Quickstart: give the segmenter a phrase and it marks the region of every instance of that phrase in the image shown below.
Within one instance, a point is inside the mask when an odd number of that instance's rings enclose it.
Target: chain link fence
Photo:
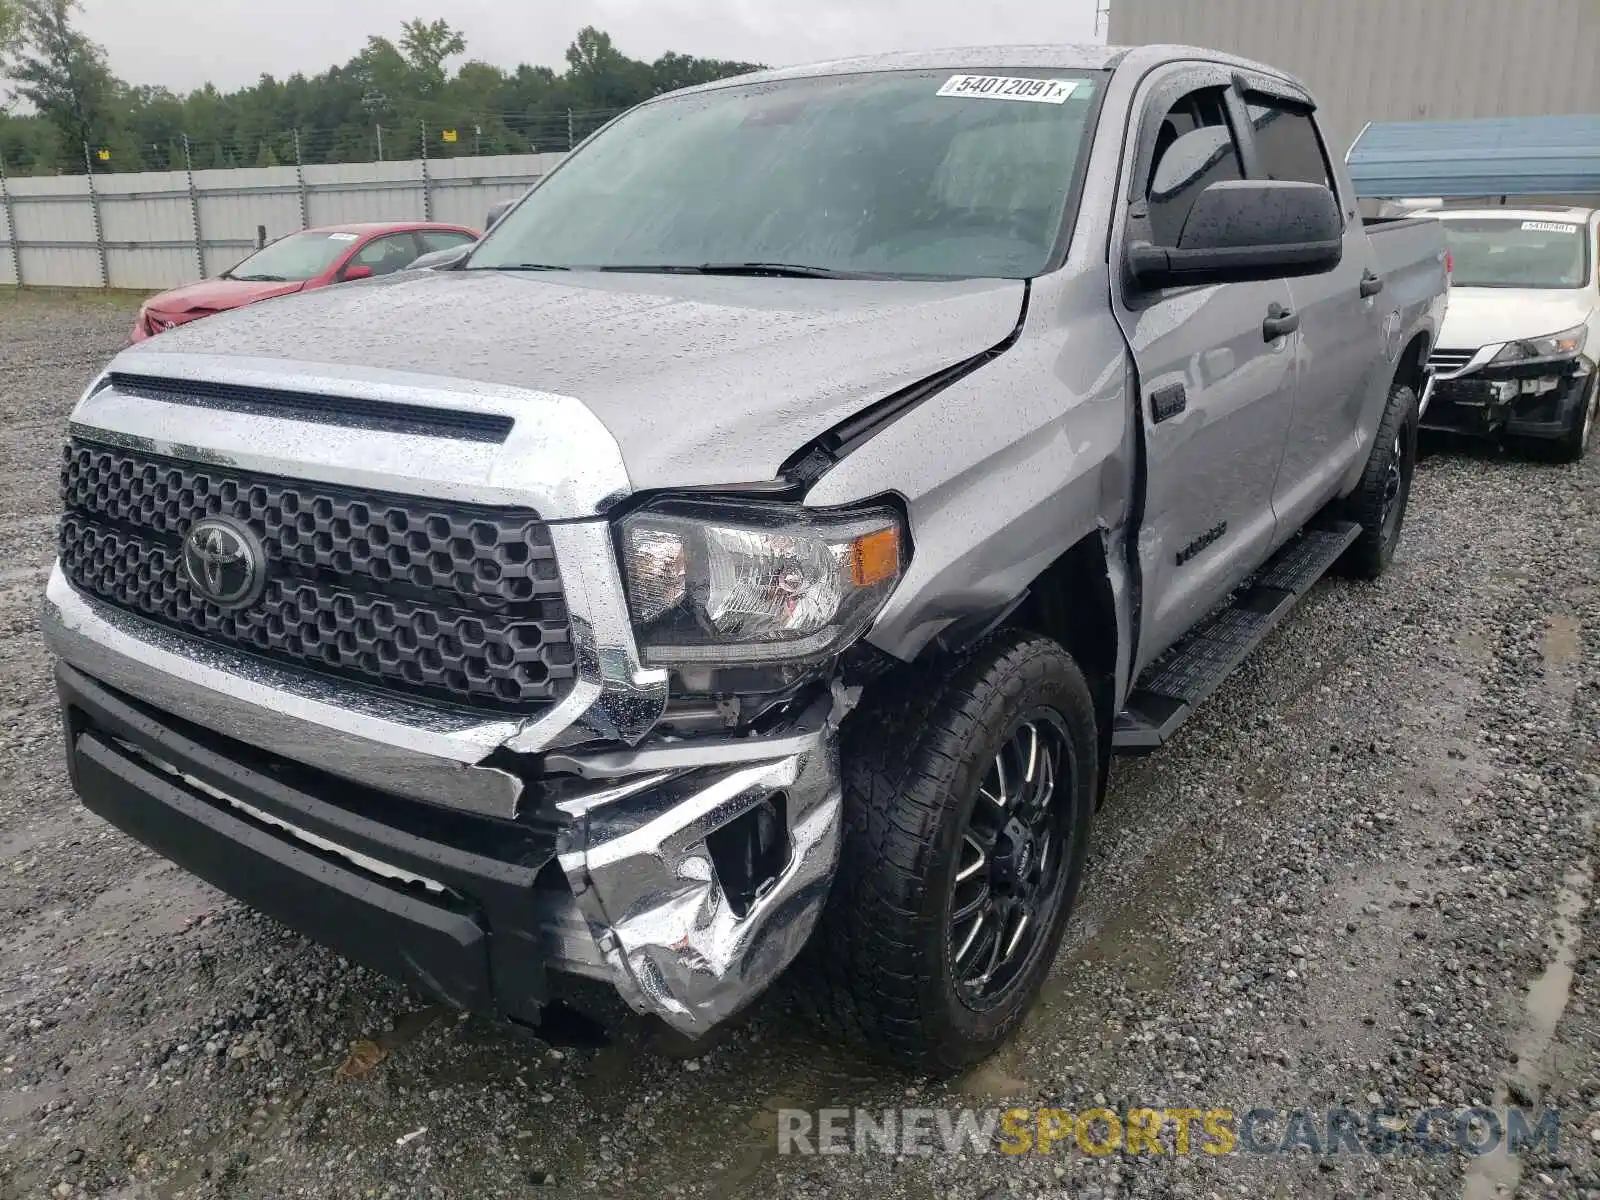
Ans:
[[[616,108],[537,113],[484,112],[412,121],[375,119],[366,124],[345,123],[336,128],[282,129],[235,135],[221,139],[178,129],[157,140],[90,145],[87,168],[97,173],[345,164],[557,152],[569,151],[624,110]],[[12,177],[27,173],[12,165]]]

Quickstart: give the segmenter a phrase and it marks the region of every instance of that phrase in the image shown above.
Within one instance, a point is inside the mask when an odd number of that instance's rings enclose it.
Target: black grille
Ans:
[[[566,610],[548,529],[533,513],[369,493],[318,483],[263,477],[74,440],[66,448],[61,482],[65,507],[58,544],[64,573],[75,585],[121,607],[212,640],[347,678],[467,705],[525,712],[554,703],[567,692],[575,673]],[[192,591],[181,565],[181,540],[195,521],[220,514],[247,524],[263,542],[268,582],[260,599],[240,610],[223,610]]]

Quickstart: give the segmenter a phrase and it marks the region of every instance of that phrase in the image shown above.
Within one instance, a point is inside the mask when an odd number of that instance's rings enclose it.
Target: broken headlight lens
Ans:
[[[1571,329],[1544,337],[1517,340],[1507,343],[1492,361],[1497,364],[1504,364],[1535,360],[1575,358],[1584,348],[1587,336],[1587,326],[1578,326]]]
[[[837,654],[866,630],[898,582],[905,566],[905,535],[900,515],[888,507],[822,514],[790,506],[752,504],[735,506],[680,502],[649,508],[625,517],[618,525],[622,570],[642,657],[653,665],[792,663],[814,662]]]

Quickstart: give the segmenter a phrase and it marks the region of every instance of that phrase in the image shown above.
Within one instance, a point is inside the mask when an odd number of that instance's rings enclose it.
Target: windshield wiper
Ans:
[[[289,281],[288,277],[270,274],[253,274],[247,275],[227,274],[222,277],[237,281],[260,282],[285,282]]]
[[[571,267],[563,265],[535,263],[514,263],[498,265],[487,268],[464,268],[468,269],[487,269],[507,271],[571,271]]]
[[[715,262],[697,265],[675,264],[631,264],[598,266],[596,270],[611,273],[678,274],[697,275],[756,276],[838,279],[862,279],[879,278],[873,275],[798,264],[759,262]]]
[[[843,271],[809,265],[768,262],[705,263],[699,269],[702,273],[710,275],[739,275],[835,279],[859,279],[872,277],[858,272]]]

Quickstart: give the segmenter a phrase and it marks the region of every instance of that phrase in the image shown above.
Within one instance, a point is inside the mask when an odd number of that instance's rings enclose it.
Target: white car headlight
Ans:
[[[657,505],[627,516],[618,524],[622,566],[641,655],[651,665],[794,663],[813,662],[837,654],[862,634],[882,607],[905,570],[905,540],[902,518],[892,508],[878,507],[842,513],[818,513],[796,507],[766,504],[710,504],[681,501]]]
[[[1578,326],[1558,333],[1533,339],[1521,339],[1507,343],[1492,361],[1500,364],[1545,359],[1559,360],[1574,358],[1584,349],[1587,336],[1587,326]]]

